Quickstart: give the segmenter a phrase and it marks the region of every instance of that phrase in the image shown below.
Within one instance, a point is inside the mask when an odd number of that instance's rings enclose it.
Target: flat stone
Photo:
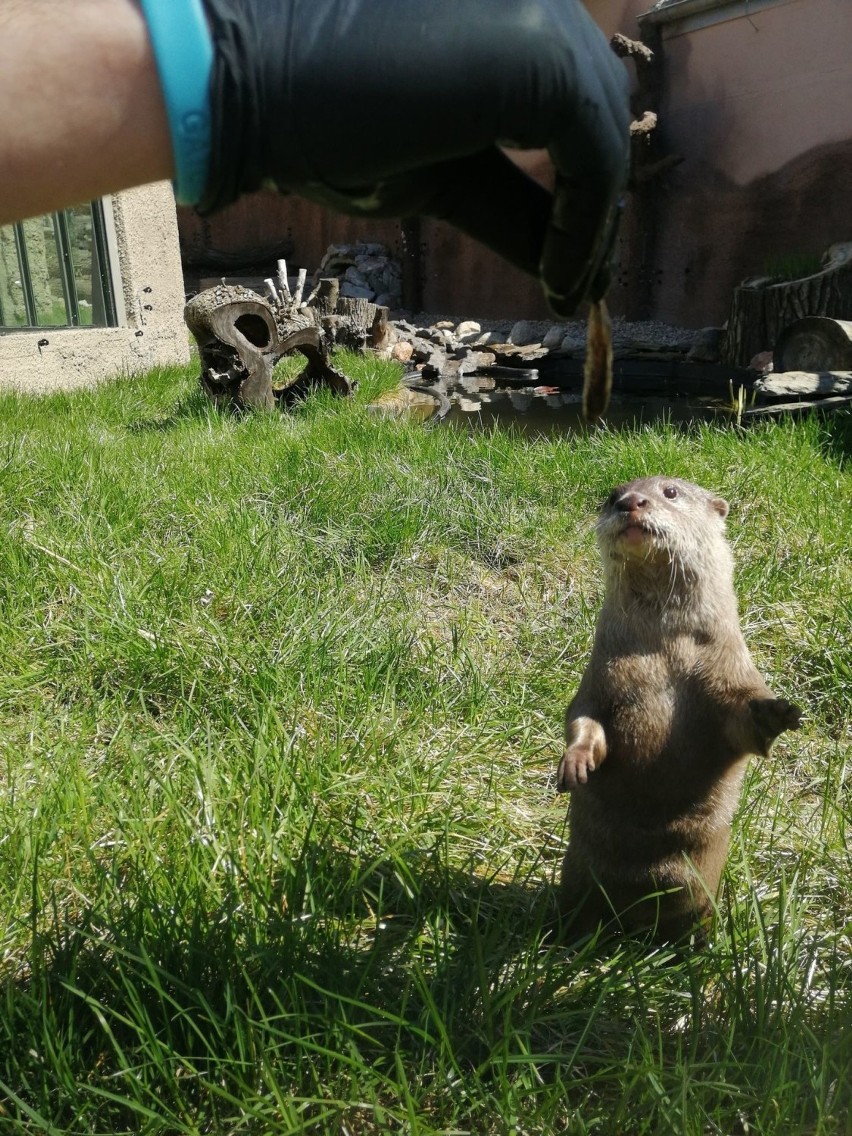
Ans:
[[[519,346],[512,344],[499,344],[489,345],[491,350],[495,355],[497,362],[510,362],[515,361],[519,364],[536,360],[545,357],[548,353],[547,349],[543,348],[539,342],[534,344]]]
[[[428,360],[435,350],[434,344],[420,337],[416,337],[410,340],[412,346],[413,356],[414,360],[419,363]]]
[[[458,359],[458,368],[460,374],[469,373],[492,365],[497,361],[493,352],[473,351],[465,351]]]
[[[825,397],[852,394],[852,371],[805,372],[792,371],[771,373],[757,380],[753,388],[759,393],[766,396],[781,397],[792,395]]]

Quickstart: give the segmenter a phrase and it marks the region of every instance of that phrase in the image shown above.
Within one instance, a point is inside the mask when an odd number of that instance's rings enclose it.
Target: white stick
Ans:
[[[286,260],[280,258],[277,262],[278,272],[278,280],[282,293],[288,302],[292,301],[288,281]]]
[[[318,294],[320,286],[318,282],[314,287],[302,307],[309,307]]]
[[[300,268],[298,272],[297,285],[293,300],[294,305],[298,306],[301,302],[303,292],[306,280],[306,268]]]
[[[265,282],[274,301],[276,305],[280,305],[280,301],[279,296],[272,278],[266,278]]]

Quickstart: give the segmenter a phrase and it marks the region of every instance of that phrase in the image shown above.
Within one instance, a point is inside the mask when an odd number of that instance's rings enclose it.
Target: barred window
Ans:
[[[39,328],[116,326],[117,322],[109,262],[103,206],[99,200],[87,204],[0,228],[0,333]]]

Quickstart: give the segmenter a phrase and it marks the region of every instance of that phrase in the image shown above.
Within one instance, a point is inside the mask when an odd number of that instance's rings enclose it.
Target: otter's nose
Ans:
[[[648,499],[637,492],[631,491],[621,496],[616,503],[617,510],[623,512],[628,513],[646,508],[648,505]]]

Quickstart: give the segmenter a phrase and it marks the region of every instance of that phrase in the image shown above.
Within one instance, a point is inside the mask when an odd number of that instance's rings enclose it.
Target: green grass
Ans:
[[[363,384],[354,402],[316,395],[290,413],[229,418],[209,409],[189,371],[164,371],[87,394],[0,399],[0,899],[3,979],[0,1021],[0,1130],[51,1133],[368,1133],[849,1134],[852,1075],[852,875],[847,845],[850,805],[852,418],[767,424],[746,433],[706,426],[536,440],[384,420],[365,407],[396,373],[349,357]],[[590,525],[597,502],[620,479],[661,471],[691,478],[729,496],[744,628],[758,664],[778,693],[807,705],[806,726],[749,769],[710,949],[692,956],[624,944],[569,952],[542,942],[541,928],[566,837],[564,802],[553,795],[563,709],[584,667],[602,587]]]

